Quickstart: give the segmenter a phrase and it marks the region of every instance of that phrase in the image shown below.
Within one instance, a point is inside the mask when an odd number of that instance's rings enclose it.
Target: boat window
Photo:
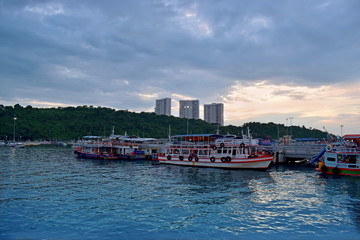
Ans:
[[[208,154],[208,150],[199,150],[198,155],[207,155]]]
[[[352,164],[356,164],[357,162],[356,155],[349,155],[345,157],[345,159],[346,163]]]
[[[335,163],[335,158],[328,157],[327,160],[328,161],[334,161]]]
[[[219,148],[217,151],[218,154],[221,154],[222,152],[221,148],[220,150]]]
[[[233,151],[232,155],[236,155],[236,149],[233,149]]]
[[[189,150],[187,149],[183,149],[182,152],[182,154],[189,154]]]
[[[223,153],[226,154],[228,153],[228,149],[227,148],[223,148]]]

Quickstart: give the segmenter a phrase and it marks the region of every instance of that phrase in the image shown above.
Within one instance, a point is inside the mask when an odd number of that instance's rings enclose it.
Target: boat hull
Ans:
[[[86,153],[77,151],[78,152],[75,152],[78,158],[84,158],[99,159],[114,160],[121,159],[117,156],[110,156],[99,154]]]
[[[323,168],[326,166],[322,165],[324,166],[318,166],[320,167],[315,169],[315,170],[321,172],[325,174],[335,175],[344,176],[356,176],[360,177],[360,169],[355,169],[343,168],[333,167],[329,167]]]
[[[180,160],[177,158],[173,158],[168,160],[166,156],[159,156],[158,159],[159,163],[185,166],[202,167],[220,168],[233,169],[257,169],[266,170],[269,166],[273,159],[273,155],[268,155],[270,156],[265,156],[256,158],[240,159],[233,159],[229,162],[225,162],[221,161],[221,158],[215,158],[215,161],[211,161],[210,158],[201,158],[197,161],[194,160],[190,161],[186,160],[188,159]]]
[[[360,141],[360,134],[359,138],[353,139],[349,141],[345,138],[343,141],[330,144],[328,144],[325,150],[324,155],[324,160],[320,161],[318,166],[315,170],[322,172],[324,174],[352,176],[360,176],[360,149],[359,145]]]
[[[114,160],[145,160],[147,156],[143,155],[108,155],[91,153],[87,153],[76,150],[74,152],[78,158],[84,158],[95,159]]]

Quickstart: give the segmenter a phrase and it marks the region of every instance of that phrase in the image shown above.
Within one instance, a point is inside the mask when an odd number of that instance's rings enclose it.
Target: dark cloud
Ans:
[[[70,104],[102,105],[116,108],[138,110],[152,108],[155,98],[142,98],[135,94],[156,94],[160,97],[171,97],[172,93],[199,99],[202,104],[218,101],[237,80],[249,84],[253,81],[265,79],[278,83],[299,83],[312,86],[358,79],[360,60],[359,2],[354,0],[322,1],[183,1],[171,0],[134,1],[0,1],[0,79],[2,86],[0,93],[1,101],[14,102],[21,98],[47,102]]]

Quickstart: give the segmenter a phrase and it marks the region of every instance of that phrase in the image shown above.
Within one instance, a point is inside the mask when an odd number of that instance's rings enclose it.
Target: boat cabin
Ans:
[[[360,169],[360,134],[355,134],[353,135],[347,135],[343,136],[343,141],[327,145],[327,151],[324,158],[324,162],[327,167],[333,167],[349,169]]]

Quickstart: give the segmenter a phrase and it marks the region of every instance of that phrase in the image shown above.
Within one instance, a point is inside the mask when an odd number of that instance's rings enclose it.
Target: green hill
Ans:
[[[31,106],[23,107],[18,104],[13,107],[0,105],[0,139],[13,139],[13,130],[14,116],[17,118],[15,123],[17,140],[21,136],[22,140],[78,139],[85,135],[93,135],[106,136],[110,135],[112,128],[115,127],[115,134],[121,135],[125,133],[142,137],[166,138],[168,134],[170,124],[172,135],[186,134],[187,128],[187,120],[185,119],[171,116],[159,115],[144,112],[138,113],[101,107],[86,106],[70,107],[46,108],[36,108]],[[290,130],[281,124],[252,122],[246,123],[242,126],[236,126],[230,125],[219,128],[221,134],[233,134],[240,135],[243,128],[245,133],[248,125],[251,130],[253,137],[259,138],[263,138],[267,137],[276,139],[279,131],[279,136],[283,136]],[[195,134],[210,133],[216,133],[217,126],[201,120],[189,119],[189,133]],[[308,129],[304,127],[292,126],[292,132],[294,137],[302,138],[305,137],[326,138],[328,133],[314,129]]]

